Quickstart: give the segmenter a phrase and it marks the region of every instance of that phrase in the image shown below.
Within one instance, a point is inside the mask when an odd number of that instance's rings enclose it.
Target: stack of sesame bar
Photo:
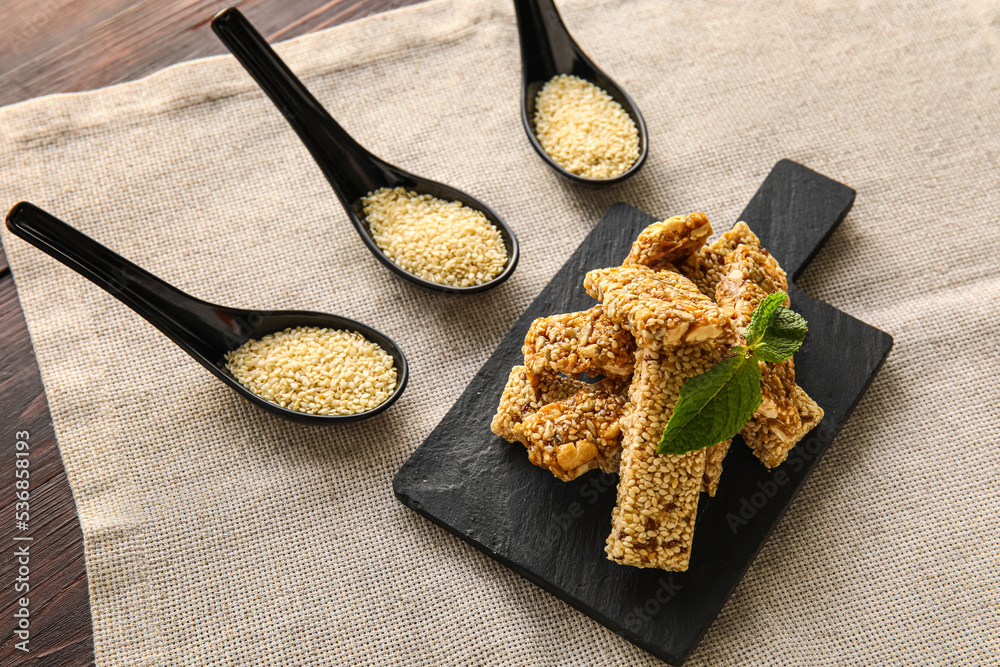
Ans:
[[[754,309],[768,294],[788,290],[785,273],[743,221],[709,245],[704,243],[713,231],[705,214],[694,213],[655,223],[639,234],[622,266],[589,271],[584,282],[585,290],[601,303],[586,311],[539,318],[532,323],[522,349],[525,364],[512,368],[491,428],[499,436],[525,445],[532,463],[548,469],[565,482],[595,468],[619,474],[617,501],[605,550],[609,558],[623,564],[684,572],[688,567],[700,493],[716,494],[730,440],[683,455],[660,455],[655,452],[684,382],[718,364],[734,345],[746,344],[743,335]],[[790,449],[823,418],[823,410],[796,385],[793,360],[777,364],[761,363],[763,403],[740,433],[767,468],[783,463]]]

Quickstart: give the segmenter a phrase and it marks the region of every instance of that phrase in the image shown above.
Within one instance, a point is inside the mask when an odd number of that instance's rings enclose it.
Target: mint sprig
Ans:
[[[775,311],[766,328],[764,335],[753,351],[758,360],[773,363],[780,363],[791,357],[801,346],[807,331],[807,324],[804,318],[788,308],[781,306]]]
[[[750,322],[744,333],[744,338],[751,349],[755,348],[763,339],[775,314],[779,308],[783,307],[788,298],[784,292],[776,292],[764,298],[751,314]]]
[[[787,299],[786,293],[778,292],[768,296],[754,309],[744,335],[747,345],[732,348],[728,356],[707,371],[687,380],[682,387],[672,415],[666,426],[657,450],[658,454],[683,454],[705,448],[733,437],[754,414],[762,402],[760,362],[780,363],[790,358],[801,345],[807,330],[807,323],[801,316],[783,305]]]

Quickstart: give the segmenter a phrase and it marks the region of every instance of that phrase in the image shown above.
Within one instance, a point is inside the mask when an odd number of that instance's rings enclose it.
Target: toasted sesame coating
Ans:
[[[296,327],[265,335],[259,340],[250,340],[225,355],[226,366],[241,384],[265,400],[291,410],[315,415],[352,415],[372,410],[390,397],[396,387],[396,371],[392,357],[375,343],[354,332],[314,327]]]
[[[726,256],[741,244],[760,249],[760,242],[758,238],[749,228],[746,223],[741,221],[710,244],[701,247],[699,251],[689,256],[677,266],[677,270],[691,280],[703,294],[715,300],[716,287],[723,274],[723,266]]]
[[[547,468],[559,479],[569,481],[594,468],[599,468],[605,472],[617,472],[620,460],[620,423],[626,400],[617,390],[617,383],[602,381],[595,384],[587,384],[571,397],[545,405],[523,420],[523,434],[532,464]]]
[[[794,392],[793,399],[797,407],[802,425],[803,431],[801,435],[803,436],[811,430],[823,419],[825,412],[800,386],[796,385]]]
[[[483,284],[498,276],[507,263],[507,251],[500,233],[484,214],[457,201],[450,202],[427,194],[420,194],[399,187],[379,189],[362,199],[366,221],[374,240],[392,262],[409,272],[431,282],[457,287],[465,287]]]
[[[626,172],[639,158],[639,134],[635,123],[625,110],[608,93],[592,83],[571,75],[558,75],[547,82],[537,94],[533,121],[535,134],[544,151],[556,162],[569,172],[588,178],[611,178]]]
[[[824,411],[800,386],[796,385],[792,398],[798,410],[801,423],[800,431],[792,436],[798,442],[810,431],[818,425],[825,415]]]
[[[499,404],[498,410],[491,423],[491,430],[497,435],[511,442],[525,443],[523,424],[525,418],[547,404],[568,398],[583,388],[584,383],[549,372],[538,374],[534,387],[530,381],[527,369],[523,366],[515,366],[511,370]]]
[[[724,459],[728,452],[731,444],[731,439],[710,446],[706,451],[705,473],[703,474],[701,492],[708,492],[711,497],[715,496],[721,477]]]
[[[633,265],[642,265],[657,270],[675,270],[673,265],[684,260],[701,248],[712,231],[708,218],[704,213],[695,212],[688,215],[670,217],[666,220],[652,224],[640,233],[623,263],[624,266]]]
[[[608,376],[630,376],[633,368],[635,343],[633,337],[621,326],[610,321],[604,314],[602,306],[599,304],[586,311],[555,315],[536,319],[528,330],[522,350],[525,364],[530,373],[537,374],[546,369],[559,373],[574,375],[585,373],[592,375],[603,373]]]
[[[722,358],[726,349],[712,342],[690,344],[656,350],[641,347],[637,352],[636,370],[629,391],[629,403],[622,421],[622,457],[616,509],[605,551],[610,559],[623,564],[682,571],[688,568],[699,495],[702,489],[707,453],[705,449],[682,455],[658,455],[656,451],[664,429],[672,413],[684,381],[707,370]]]
[[[602,300],[605,314],[611,321],[622,325],[633,335],[640,346],[653,347],[699,342],[718,338],[726,334],[727,320],[713,301],[701,293],[690,280],[673,271],[654,271],[642,265],[601,269],[588,272],[584,285],[590,295]]]

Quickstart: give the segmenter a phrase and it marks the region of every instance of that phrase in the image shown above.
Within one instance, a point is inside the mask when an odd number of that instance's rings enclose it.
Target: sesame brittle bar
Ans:
[[[668,269],[673,270],[673,265],[685,259],[700,249],[711,234],[712,228],[705,214],[697,212],[684,216],[675,216],[661,222],[654,223],[641,232],[634,243],[623,265],[643,265],[655,270]]]
[[[555,315],[536,319],[528,330],[522,350],[526,366],[530,374],[541,374],[545,369],[570,375],[603,373],[608,376],[627,376],[631,374],[634,364],[634,339],[626,330],[606,318],[599,304],[586,311]]]
[[[599,468],[605,472],[617,472],[620,460],[620,422],[626,401],[618,392],[618,383],[602,381],[592,385],[586,385],[571,397],[545,405],[523,421],[524,442],[529,452],[529,459],[533,464],[547,468],[559,479],[569,481],[594,468]]]
[[[594,384],[588,384],[546,371],[535,378],[536,385],[532,386],[525,366],[515,366],[510,372],[497,413],[492,420],[491,428],[494,433],[511,442],[519,442],[527,447],[531,463],[550,469],[558,478],[568,481],[596,467],[610,473],[617,470],[620,457],[620,420],[625,404],[622,381],[609,378]]]
[[[643,266],[624,266],[589,271],[583,284],[590,295],[602,300],[605,315],[612,321],[625,327],[635,338],[638,345],[652,348],[704,341],[719,338],[726,333],[726,318],[712,300],[701,293],[690,280],[673,271],[655,271]]]
[[[609,559],[628,565],[683,571],[688,567],[698,501],[704,482],[707,453],[705,449],[682,455],[658,455],[656,451],[684,381],[707,370],[721,359],[726,348],[712,343],[696,343],[658,350],[642,348],[637,352],[636,370],[629,391],[630,401],[622,421],[622,456],[616,508],[613,512],[612,530],[605,549]]]
[[[785,460],[790,450],[822,418],[823,412],[796,384],[793,359],[778,363],[760,362],[762,404],[741,431],[744,439],[764,465],[773,468]],[[723,267],[723,275],[716,286],[716,298],[721,309],[729,316],[742,344],[742,335],[750,321],[753,311],[768,294],[787,290],[787,279],[784,271],[767,251],[753,245],[739,245],[727,255]]]

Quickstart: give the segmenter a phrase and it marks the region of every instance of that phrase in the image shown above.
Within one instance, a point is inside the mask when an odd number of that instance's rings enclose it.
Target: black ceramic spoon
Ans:
[[[637,173],[646,160],[648,149],[648,135],[644,120],[632,99],[609,77],[590,60],[569,34],[552,0],[514,0],[520,41],[522,64],[522,122],[532,146],[545,162],[561,175],[575,182],[591,185],[606,185],[623,181]],[[573,75],[594,84],[608,93],[629,115],[635,124],[639,135],[639,158],[626,172],[611,178],[588,178],[568,171],[552,158],[539,143],[534,130],[535,101],[538,93],[545,83],[557,75]]]
[[[514,233],[502,219],[486,205],[473,197],[452,187],[416,176],[387,163],[369,152],[359,144],[337,123],[276,54],[266,41],[236,8],[231,7],[219,13],[212,21],[213,30],[278,108],[306,146],[332,186],[365,244],[376,257],[397,274],[425,288],[454,293],[465,294],[485,291],[502,283],[512,274],[518,261],[518,244]],[[376,243],[366,222],[361,200],[366,195],[383,187],[390,188],[401,187],[449,201],[457,201],[470,208],[480,211],[499,230],[506,248],[507,263],[498,275],[486,283],[465,287],[444,285],[418,277],[394,263]]]
[[[385,410],[400,397],[408,382],[408,364],[400,348],[389,338],[377,330],[350,319],[328,314],[305,311],[263,311],[227,308],[196,299],[161,280],[48,213],[27,202],[20,202],[7,214],[6,225],[10,231],[95,283],[143,317],[243,398],[272,413],[293,421],[315,424],[354,421],[371,417]],[[314,415],[286,409],[259,397],[237,381],[226,367],[224,355],[251,339],[296,326],[311,326],[358,332],[392,356],[397,374],[397,388],[382,404],[369,411],[351,415]]]

